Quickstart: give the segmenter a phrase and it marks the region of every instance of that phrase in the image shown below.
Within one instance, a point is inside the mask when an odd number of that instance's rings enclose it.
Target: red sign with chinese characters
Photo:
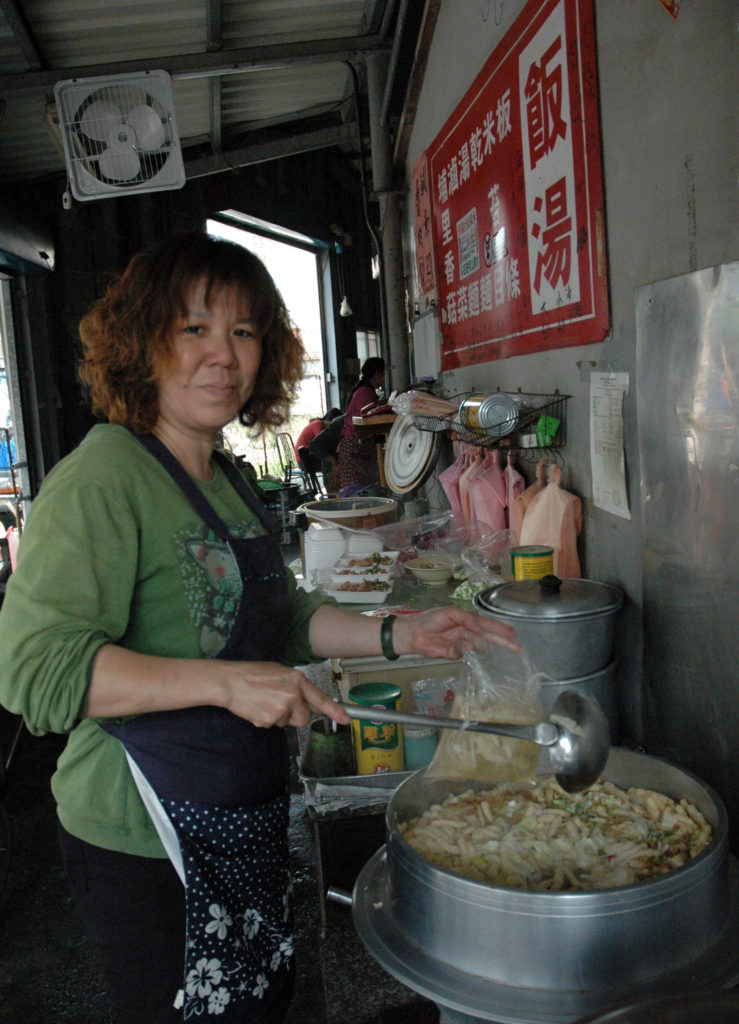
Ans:
[[[419,293],[424,295],[435,288],[431,217],[431,206],[427,158],[424,152],[415,165],[413,178],[414,200],[414,244]]]
[[[496,49],[428,152],[438,293],[442,322],[442,370],[535,351],[602,341],[609,326],[592,0],[532,0]]]

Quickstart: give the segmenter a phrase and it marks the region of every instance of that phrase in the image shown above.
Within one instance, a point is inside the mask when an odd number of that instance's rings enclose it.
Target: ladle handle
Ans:
[[[559,739],[559,731],[556,725],[546,722],[531,724],[479,722],[481,721],[405,713],[389,709],[348,704],[341,705],[351,718],[381,722],[390,722],[404,725],[474,731],[533,741],[539,745],[550,746]]]

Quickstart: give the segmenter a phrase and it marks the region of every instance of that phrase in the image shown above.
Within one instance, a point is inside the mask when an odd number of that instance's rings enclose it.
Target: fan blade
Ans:
[[[130,181],[139,174],[140,166],[139,158],[133,148],[121,149],[107,148],[99,158],[100,169],[105,178],[114,181]]]
[[[119,107],[111,102],[97,99],[86,107],[79,121],[80,130],[88,137],[99,142],[105,142],[110,131],[122,121],[122,113]]]
[[[151,106],[143,104],[134,108],[125,118],[126,123],[133,128],[136,135],[136,146],[143,151],[152,151],[160,148],[165,143],[165,132],[164,127],[159,116]]]

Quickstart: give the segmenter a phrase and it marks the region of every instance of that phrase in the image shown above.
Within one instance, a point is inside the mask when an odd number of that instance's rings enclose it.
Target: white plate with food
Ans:
[[[334,570],[332,574],[332,586],[339,587],[345,583],[355,583],[359,584],[364,583],[388,583],[392,586],[392,573],[356,572],[349,570],[341,572]]]
[[[356,603],[379,604],[385,601],[392,590],[392,585],[384,580],[373,581],[363,580],[359,582],[344,582],[328,590],[327,593],[341,603]]]
[[[363,555],[345,556],[338,560],[333,568],[336,573],[345,570],[363,573],[369,573],[373,575],[392,572],[400,553],[399,551],[384,551]]]

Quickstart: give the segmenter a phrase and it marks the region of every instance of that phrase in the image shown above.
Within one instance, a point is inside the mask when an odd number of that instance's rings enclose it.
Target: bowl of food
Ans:
[[[452,567],[450,563],[439,558],[427,556],[429,555],[410,560],[405,563],[405,568],[410,572],[421,582],[428,586],[439,587],[444,586],[452,575]]]

